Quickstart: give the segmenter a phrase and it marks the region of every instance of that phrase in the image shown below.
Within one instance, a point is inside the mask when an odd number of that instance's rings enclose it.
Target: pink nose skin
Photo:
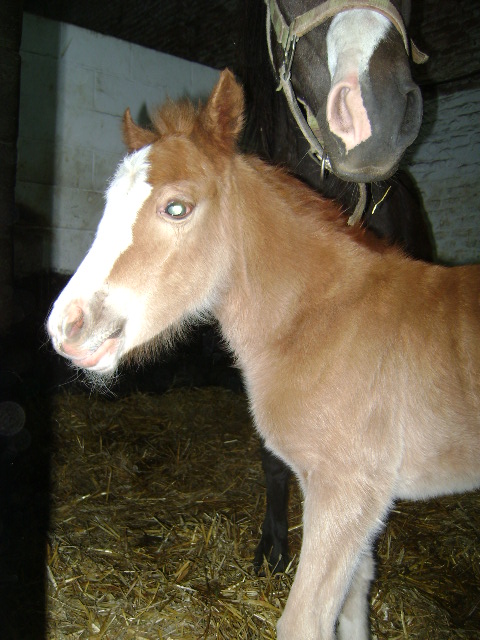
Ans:
[[[67,340],[71,341],[75,339],[81,331],[84,325],[84,313],[82,309],[78,304],[73,304],[66,314],[63,320],[62,325],[63,334]]]
[[[73,362],[77,366],[84,368],[91,368],[96,367],[105,356],[114,354],[118,347],[118,338],[113,336],[106,339],[96,348],[91,346],[86,348],[85,343],[90,342],[87,327],[87,316],[84,305],[80,302],[75,302],[67,308],[62,324],[61,335],[61,340],[59,340],[59,351]]]
[[[331,88],[327,101],[327,119],[330,130],[344,142],[347,153],[356,146],[370,137],[372,132],[369,118],[362,99],[360,83],[357,74],[350,74]]]

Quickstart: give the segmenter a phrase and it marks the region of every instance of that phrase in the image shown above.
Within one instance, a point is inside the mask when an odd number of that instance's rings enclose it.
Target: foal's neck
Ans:
[[[298,330],[298,320],[308,314],[320,314],[322,305],[328,303],[341,282],[348,281],[341,295],[347,295],[370,262],[368,258],[369,249],[361,244],[355,234],[343,229],[344,221],[338,208],[333,202],[324,199],[284,172],[267,166],[255,159],[239,159],[234,168],[231,183],[228,241],[232,244],[232,268],[226,294],[216,313],[226,337],[241,359],[243,349],[247,352],[268,349],[268,345]],[[357,253],[364,254],[364,259],[353,268],[350,258]]]

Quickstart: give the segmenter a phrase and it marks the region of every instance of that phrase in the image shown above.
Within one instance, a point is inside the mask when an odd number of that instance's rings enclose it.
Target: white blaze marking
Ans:
[[[147,146],[124,158],[117,170],[106,193],[106,204],[102,218],[98,226],[96,236],[91,248],[77,272],[86,271],[86,276],[90,279],[94,278],[96,282],[102,282],[106,279],[118,257],[133,243],[133,225],[142,206],[152,191],[152,187],[146,180],[149,167],[148,156],[151,146]]]
[[[106,277],[116,259],[132,244],[133,238],[132,230],[139,211],[151,192],[153,187],[146,181],[149,167],[148,158],[151,146],[147,146],[125,157],[119,166],[106,193],[106,204],[103,216],[99,224],[93,247],[97,245],[101,247],[103,255],[102,262],[107,270]]]
[[[117,259],[133,242],[133,226],[142,206],[152,191],[152,187],[147,181],[149,165],[148,158],[151,146],[147,146],[125,157],[118,167],[116,172],[106,193],[106,203],[103,215],[98,227],[94,241],[89,251],[71,279],[56,301],[49,320],[49,326],[53,331],[56,326],[61,326],[64,309],[72,300],[82,298],[89,299],[93,293],[102,289]]]
[[[386,17],[375,11],[368,9],[350,9],[336,15],[333,19],[327,34],[327,44],[328,64],[332,81],[337,76],[342,77],[353,69],[357,69],[358,77],[367,69],[369,61],[375,49],[388,30],[390,22]]]

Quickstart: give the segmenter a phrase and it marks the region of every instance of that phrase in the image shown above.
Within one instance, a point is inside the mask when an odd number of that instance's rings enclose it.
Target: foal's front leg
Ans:
[[[297,573],[284,612],[277,625],[278,640],[335,640],[335,626],[357,568],[366,569],[364,554],[369,552],[371,542],[379,530],[390,503],[390,493],[385,488],[389,483],[377,488],[366,482],[364,474],[353,472],[342,478],[334,473],[329,476],[319,471],[309,473],[303,485],[305,496],[304,508],[303,541]],[[368,628],[367,603],[362,606],[360,599],[367,599],[368,582],[359,575],[360,583],[352,582],[356,591],[348,605],[356,607],[359,612],[358,620],[341,621],[339,632],[345,634],[341,640],[346,640],[349,636],[358,640],[366,640],[369,636]]]

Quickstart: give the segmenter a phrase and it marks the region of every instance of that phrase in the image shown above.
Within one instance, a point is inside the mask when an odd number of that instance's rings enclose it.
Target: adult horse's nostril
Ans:
[[[85,316],[83,311],[81,307],[77,305],[73,305],[66,315],[63,322],[63,334],[67,340],[73,340],[81,331],[84,325]]]
[[[418,86],[413,83],[410,88],[405,91],[405,110],[404,115],[399,132],[399,143],[407,146],[413,142],[417,136],[420,128],[423,114],[423,102],[421,92]]]

